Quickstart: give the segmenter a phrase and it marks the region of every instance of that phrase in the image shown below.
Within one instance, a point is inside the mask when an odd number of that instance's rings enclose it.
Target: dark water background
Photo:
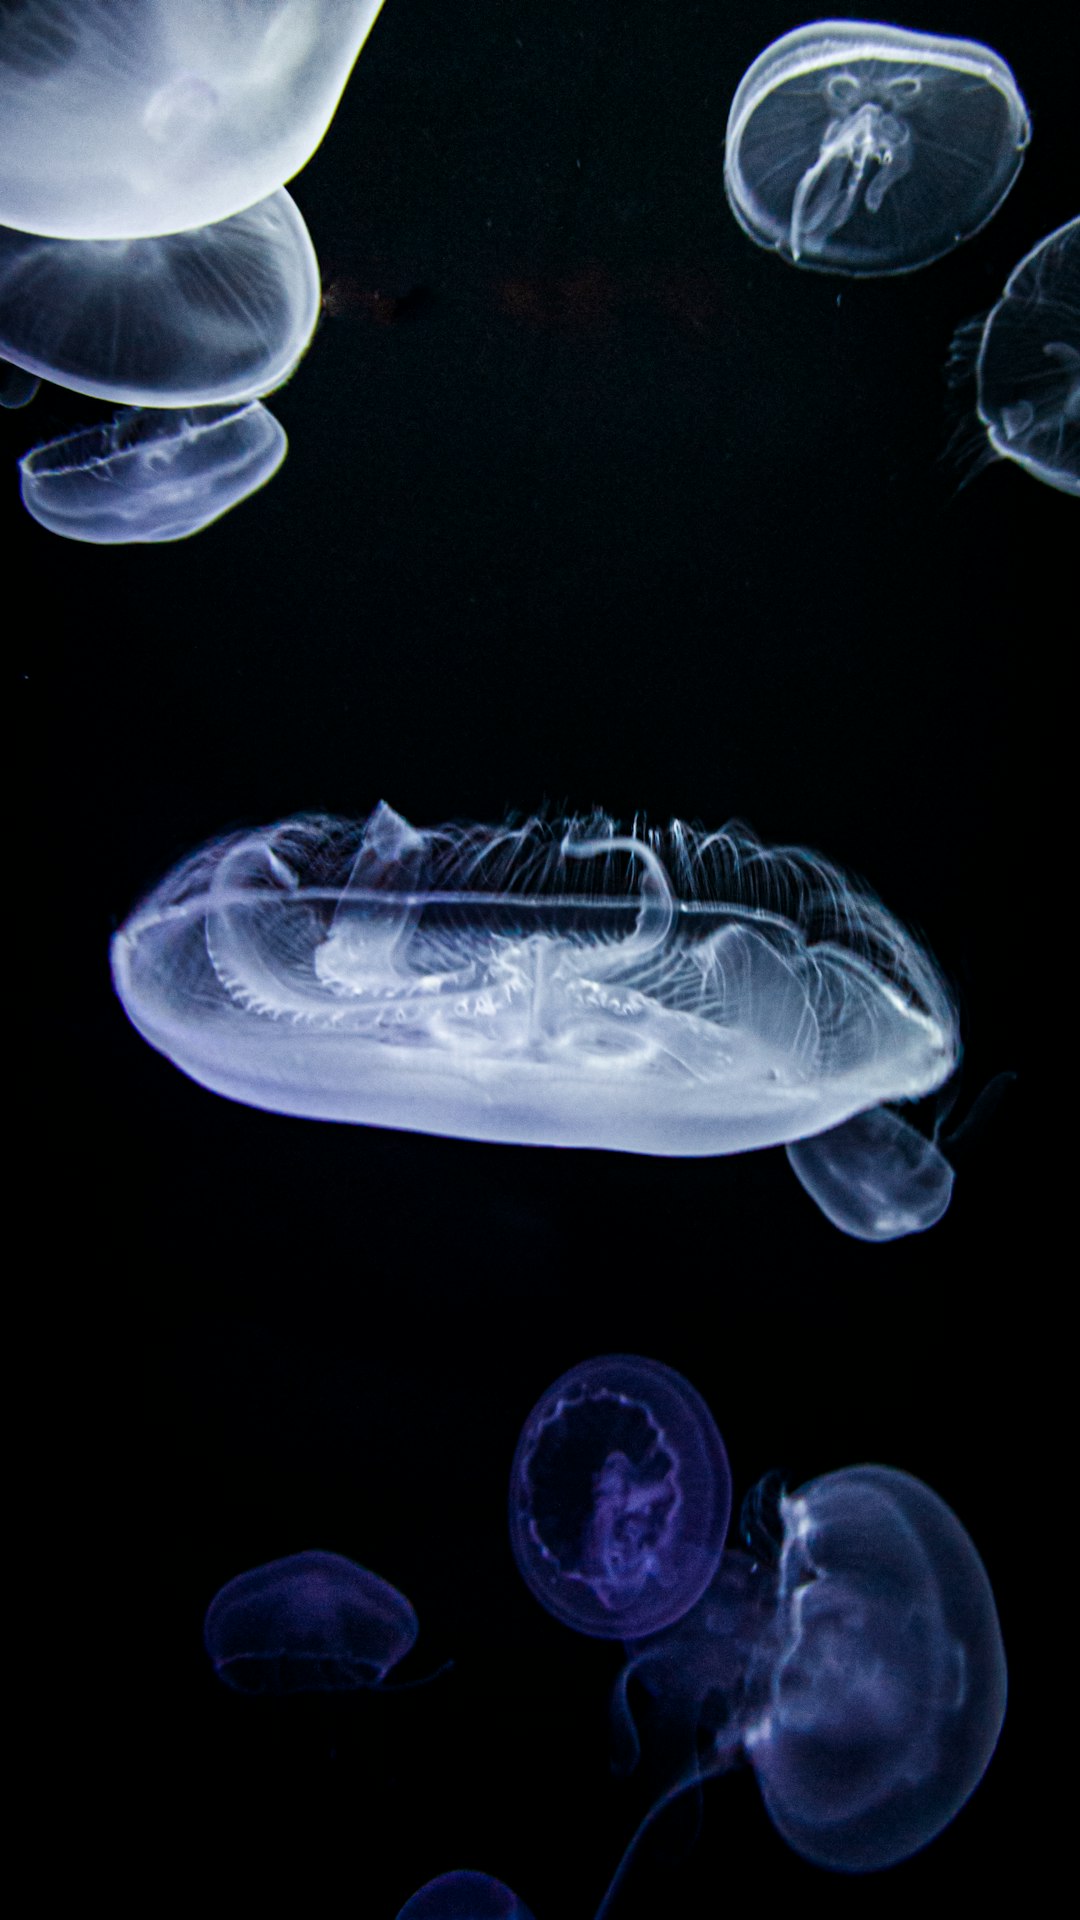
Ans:
[[[788,7],[623,0],[388,0],[322,149],[291,188],[316,240],[330,310],[302,370],[270,403],[291,438],[284,470],[257,498],[187,544],[100,551],[55,540],[21,513],[13,455],[99,411],[55,389],[3,420],[8,565],[34,594],[15,647],[37,780],[60,802],[64,1076],[80,1121],[61,1149],[63,1203],[41,1217],[43,1258],[93,1282],[74,1316],[87,1357],[82,1442],[92,1460],[99,1426],[121,1440],[129,1570],[111,1671],[136,1680],[136,1734],[115,1768],[119,1824],[153,1840],[156,1884],[187,1905],[335,1908],[385,1920],[426,1877],[460,1864],[497,1872],[546,1920],[589,1920],[642,1805],[609,1771],[607,1700],[617,1654],[558,1625],[527,1594],[510,1559],[504,1512],[507,1467],[524,1414],[558,1372],[597,1351],[642,1351],[686,1372],[714,1408],[741,1494],[774,1466],[795,1484],[837,1466],[882,1460],[927,1479],[970,1528],[999,1597],[1013,1680],[1009,1720],[986,1781],[953,1826],[921,1856],[880,1878],[826,1877],[785,1849],[745,1773],[708,1790],[699,1845],[682,1864],[643,1861],[617,1913],[654,1920],[814,1898],[860,1916],[1000,1893],[1026,1846],[1034,1707],[1045,1684],[1046,1645],[1030,1634],[1023,1512],[1039,1437],[1010,1430],[1002,1405],[1040,1363],[1023,1168],[1032,1131],[1025,877],[1042,804],[1029,701],[1063,632],[1077,505],[1002,464],[973,478],[944,455],[959,422],[942,377],[954,328],[991,306],[1019,257],[1077,210],[1075,71],[1057,9],[956,2],[904,24],[987,40],[1013,65],[1036,129],[1020,182],[986,231],[942,262],[904,278],[861,283],[791,270],[747,241],[722,197],[722,139],[732,92],[756,52],[803,17]],[[710,1163],[496,1147],[294,1121],[233,1106],[187,1081],[128,1027],[108,983],[107,939],[141,892],[185,852],[219,831],[309,808],[363,815],[382,796],[419,824],[539,806],[749,822],[763,838],[813,846],[865,878],[930,943],[959,993],[967,1046],[963,1101],[1004,1067],[1022,1076],[962,1165],[953,1209],[933,1234],[877,1249],[842,1238],[815,1212],[778,1151]],[[345,1702],[248,1703],[217,1685],[201,1652],[201,1613],[218,1585],[247,1564],[316,1544],[351,1554],[401,1586],[422,1619],[415,1666],[457,1663],[429,1689]]]

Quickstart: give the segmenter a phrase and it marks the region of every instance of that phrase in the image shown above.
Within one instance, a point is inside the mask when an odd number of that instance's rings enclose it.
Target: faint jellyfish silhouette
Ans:
[[[267,197],[305,166],[326,132],[354,63],[380,10],[379,0],[138,0],[26,0],[0,23],[0,221],[28,232],[68,239],[128,239],[171,233],[224,220]]]
[[[11,363],[0,359],[0,407],[11,410],[19,409],[30,403],[37,394],[40,384],[37,378]]]
[[[511,1471],[510,1530],[515,1561],[534,1596],[556,1617],[582,1633],[621,1640],[661,1630],[693,1606],[717,1570],[730,1516],[731,1484],[726,1452],[708,1407],[685,1379],[659,1362],[632,1356],[606,1356],[576,1366],[553,1384],[533,1408],[522,1431]]]
[[[507,1886],[487,1874],[463,1870],[447,1873],[428,1883],[411,1896],[397,1916],[397,1920],[534,1920],[531,1912]]]
[[[976,364],[978,411],[994,453],[1013,461],[1050,486],[1073,495],[1080,494],[1080,216],[1049,235],[1027,254],[1010,276],[1002,296],[982,328]]]
[[[977,232],[991,218],[1016,179],[1031,132],[1026,108],[1008,65],[982,44],[922,34],[874,23],[826,20],[801,27],[771,44],[754,62],[736,90],[727,126],[724,179],[731,210],[751,239],[801,266],[854,275],[896,274],[928,264]]]
[[[277,420],[257,401],[241,405],[170,411],[136,410],[119,414],[112,423],[77,432],[33,449],[20,460],[22,500],[30,513],[43,527],[69,538],[93,544],[160,542],[184,539],[216,520],[267,483],[284,461],[288,440]]]
[[[0,353],[30,373],[71,390],[133,406],[186,407],[247,400],[269,392],[291,377],[311,340],[319,315],[320,285],[318,265],[307,227],[285,190],[220,224],[160,238],[126,241],[57,241],[0,228]]]
[[[947,1826],[978,1785],[996,1747],[1006,1705],[1006,1666],[993,1594],[977,1550],[954,1514],[927,1485],[897,1470],[866,1465],[822,1476],[779,1502],[782,1537],[774,1566],[740,1553],[725,1554],[716,1579],[695,1609],[671,1631],[634,1646],[613,1700],[616,1723],[632,1761],[639,1747],[629,1688],[644,1696],[644,1739],[650,1740],[657,1720],[681,1769],[633,1837],[597,1916],[603,1920],[647,1829],[684,1792],[747,1757],[755,1771],[766,1807],[781,1836],[808,1861],[843,1872],[885,1869],[921,1849]]]
[[[959,1054],[955,1009],[934,964],[882,907],[822,860],[795,849],[764,849],[741,827],[708,834],[678,824],[625,837],[606,816],[503,828],[449,825],[419,832],[383,805],[363,825],[305,816],[256,833],[228,838],[191,857],[133,914],[112,943],[114,981],[127,1013],[144,1037],[194,1078],[229,1097],[283,1112],[481,1139],[680,1155],[727,1154],[815,1134],[885,1100],[914,1099],[945,1081]]]
[[[803,1187],[834,1226],[854,1237],[871,1242],[886,1241],[928,1229],[941,1219],[950,1204],[954,1181],[953,1169],[936,1144],[885,1106],[866,1110],[822,1134],[786,1145],[787,1158]]]
[[[218,1676],[236,1690],[250,1694],[348,1690],[378,1685],[413,1646],[419,1627],[410,1602],[385,1580],[341,1555],[322,1551],[306,1551],[247,1570],[228,1582],[212,1600],[205,1619],[204,1643]]]

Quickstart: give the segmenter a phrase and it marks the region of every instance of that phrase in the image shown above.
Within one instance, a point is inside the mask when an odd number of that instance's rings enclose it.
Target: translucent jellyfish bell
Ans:
[[[125,241],[57,241],[0,228],[0,354],[31,374],[80,393],[133,406],[189,407],[247,400],[269,392],[291,376],[310,342],[320,313],[319,267],[307,227],[285,190],[217,225],[160,238]]]
[[[826,1475],[780,1501],[782,1538],[774,1567],[740,1553],[725,1554],[716,1578],[693,1612],[669,1632],[636,1646],[615,1695],[616,1722],[633,1754],[639,1739],[632,1702],[641,1705],[640,1745],[650,1744],[658,1727],[684,1768],[635,1835],[597,1917],[602,1920],[649,1823],[688,1788],[746,1758],[753,1765],[770,1818],[789,1846],[820,1866],[853,1873],[886,1869],[922,1848],[947,1826],[980,1782],[997,1743],[1006,1702],[1006,1666],[993,1594],[977,1550],[954,1514],[926,1484],[893,1469],[866,1465]]]
[[[771,44],[749,68],[734,96],[727,128],[724,179],[731,210],[752,239],[802,266],[857,276],[909,271],[933,261],[982,228],[1002,202],[1017,176],[1031,131],[1027,111],[1010,69],[994,52],[979,43],[941,38],[874,23],[827,20],[801,27]]]
[[[481,1139],[683,1155],[731,1153],[816,1134],[881,1101],[916,1098],[946,1080],[959,1052],[954,1006],[934,965],[884,909],[825,862],[795,849],[766,850],[740,827],[709,835],[680,825],[627,837],[606,817],[501,829],[452,825],[418,831],[383,805],[363,824],[303,817],[207,846],[166,879],[117,934],[111,950],[116,991],[140,1033],[194,1078],[229,1097],[277,1111]]]
[[[872,1242],[887,1241],[928,1229],[941,1219],[950,1204],[954,1182],[953,1169],[935,1142],[886,1107],[872,1108],[815,1137],[786,1145],[788,1159],[803,1187],[835,1226],[853,1237]]]
[[[455,1871],[438,1877],[417,1891],[399,1912],[396,1920],[534,1920],[531,1912],[506,1885],[486,1874],[469,1871]]]
[[[305,166],[325,134],[353,64],[380,10],[381,0],[77,0],[24,0],[0,22],[0,222],[27,232],[68,239],[126,239],[173,233],[226,219],[268,196]]]
[[[239,406],[170,411],[135,411],[119,415],[112,423],[69,435],[31,450],[20,462],[22,500],[33,517],[52,532],[91,544],[113,544],[172,541],[190,536],[212,522],[267,483],[280,466],[287,451],[287,437],[278,422],[259,402]]]
[[[40,384],[37,378],[11,363],[0,359],[0,408],[11,410],[19,409],[29,404],[37,394]]]
[[[322,1551],[307,1551],[265,1564],[236,1576],[217,1593],[206,1614],[204,1641],[218,1676],[235,1690],[250,1693],[346,1690],[377,1685],[411,1648],[419,1632],[415,1613],[408,1600],[385,1580],[343,1556]]]
[[[731,1480],[724,1445],[707,1406],[686,1380],[663,1364],[633,1356],[606,1356],[577,1366],[549,1387],[526,1420],[513,1461],[510,1492],[510,1539],[519,1571],[536,1598],[560,1620],[584,1633],[618,1640],[658,1631],[683,1615],[699,1597],[717,1570],[730,1516]]]
[[[995,453],[1018,463],[1036,478],[1068,494],[1080,494],[1080,221],[1078,217],[1045,238],[1014,268],[1003,295],[984,324],[977,362],[978,410]]]

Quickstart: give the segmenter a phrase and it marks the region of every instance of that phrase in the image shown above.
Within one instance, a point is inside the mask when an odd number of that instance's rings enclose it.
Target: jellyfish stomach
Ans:
[[[911,162],[911,134],[904,121],[875,103],[867,102],[846,117],[834,119],[827,125],[816,162],[802,175],[794,197],[789,232],[790,255],[797,262],[804,253],[820,252],[832,235],[842,229],[855,211],[864,182],[863,202],[870,213],[877,213],[889,188],[907,173]]]

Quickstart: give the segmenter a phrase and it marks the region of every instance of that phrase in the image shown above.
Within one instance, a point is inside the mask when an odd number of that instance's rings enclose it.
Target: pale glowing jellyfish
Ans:
[[[688,1156],[731,1153],[816,1135],[881,1102],[916,1099],[947,1079],[959,1055],[955,1007],[932,961],[880,904],[819,858],[795,849],[767,849],[737,826],[711,834],[679,824],[626,836],[605,816],[495,828],[453,825],[419,831],[383,804],[362,824],[309,816],[213,843],[187,860],[137,909],[113,940],[116,991],[140,1033],[192,1077],[228,1097],[280,1112],[488,1140]]]
[[[596,1920],[603,1920],[649,1824],[683,1793],[745,1759],[753,1766],[771,1820],[790,1847],[819,1866],[855,1873],[889,1868],[927,1844],[948,1825],[977,1786],[994,1752],[1006,1708],[1006,1666],[993,1592],[974,1544],[949,1507],[924,1483],[890,1467],[862,1466],[825,1475],[779,1501],[780,1536],[771,1559],[727,1552],[713,1583],[693,1611],[669,1631],[635,1645],[614,1697],[616,1725],[632,1759],[659,1743],[671,1780],[628,1848]]]
[[[277,420],[257,401],[238,406],[169,411],[136,410],[118,415],[112,423],[84,430],[32,449],[20,462],[22,500],[33,517],[51,531],[86,543],[111,545],[179,540],[199,531],[266,484],[282,464],[288,441]]]
[[[382,0],[76,0],[24,0],[0,21],[0,222],[30,233],[70,239],[129,239],[172,233],[224,220],[266,198],[304,167],[325,134],[351,69],[379,11]]]
[[[307,228],[290,196],[284,190],[220,224],[160,238],[103,241],[48,239],[0,228],[0,354],[30,374],[78,392],[127,405],[183,408],[254,399],[282,384],[294,372],[314,333],[320,310],[320,271]]]
[[[1050,486],[1073,495],[1080,494],[1080,216],[1046,237],[1013,269],[1002,297],[983,326],[976,367],[979,414],[995,454],[1012,460]]]
[[[735,92],[727,128],[724,175],[727,196],[737,219],[752,239],[801,266],[854,275],[895,274],[928,264],[977,232],[997,210],[1016,178],[1031,131],[1027,111],[1008,65],[986,46],[867,22],[826,20],[803,26],[775,41],[753,63]]]
[[[955,1174],[937,1144],[886,1107],[872,1108],[815,1137],[787,1144],[787,1157],[801,1184],[835,1226],[849,1235],[871,1242],[891,1240],[932,1227],[947,1211],[952,1195]]]
[[[236,1690],[244,1693],[338,1691],[378,1685],[413,1646],[419,1630],[415,1613],[408,1600],[385,1580],[341,1555],[313,1549],[246,1570],[222,1587],[208,1608],[204,1629],[205,1646],[219,1677]]]
[[[506,1885],[484,1873],[461,1870],[441,1875],[418,1890],[398,1913],[397,1920],[534,1920],[531,1912]]]

